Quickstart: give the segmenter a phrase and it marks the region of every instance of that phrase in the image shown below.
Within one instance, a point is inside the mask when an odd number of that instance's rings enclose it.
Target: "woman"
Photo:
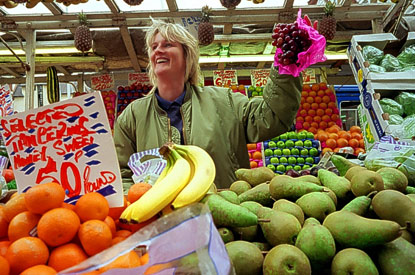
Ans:
[[[146,35],[146,44],[150,61],[148,67],[149,75],[154,87],[150,94],[129,104],[118,118],[114,130],[114,138],[125,189],[132,183],[132,173],[127,164],[131,154],[153,148],[157,148],[168,142],[197,145],[205,149],[212,157],[216,166],[216,174],[215,183],[218,188],[228,188],[236,179],[234,172],[239,168],[249,168],[249,158],[247,150],[247,143],[260,142],[277,136],[289,130],[292,125],[300,103],[302,80],[288,75],[279,75],[276,68],[271,68],[270,77],[263,93],[263,98],[250,99],[239,93],[234,93],[229,89],[217,87],[198,87],[200,69],[198,64],[199,52],[197,40],[180,25],[155,20]]]

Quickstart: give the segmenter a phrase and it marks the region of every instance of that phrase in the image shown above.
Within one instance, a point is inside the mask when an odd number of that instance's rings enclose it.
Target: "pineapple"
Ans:
[[[89,28],[87,25],[86,15],[85,14],[81,12],[78,17],[81,25],[77,27],[75,32],[74,39],[74,43],[76,48],[80,51],[85,52],[89,51],[92,47],[92,36]]]
[[[333,16],[335,5],[331,0],[327,0],[326,4],[324,8],[325,17],[320,21],[318,29],[318,32],[326,38],[326,40],[331,40],[333,39],[336,32],[336,20]]]
[[[124,2],[131,6],[139,5],[144,1],[142,0],[124,0]]]
[[[199,44],[205,46],[211,44],[214,40],[214,30],[213,26],[209,21],[209,15],[211,10],[208,6],[204,6],[202,9],[202,18],[198,28],[198,36]]]
[[[228,9],[235,9],[236,6],[240,4],[241,0],[220,0],[221,4]]]

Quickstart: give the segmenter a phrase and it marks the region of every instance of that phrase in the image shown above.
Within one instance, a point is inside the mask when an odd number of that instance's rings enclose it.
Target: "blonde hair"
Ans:
[[[185,28],[180,25],[166,22],[159,20],[152,19],[153,24],[147,32],[146,35],[146,42],[147,52],[150,59],[152,49],[151,46],[154,40],[154,37],[159,33],[167,40],[170,42],[176,42],[181,44],[183,48],[186,65],[185,78],[185,82],[189,82],[193,85],[198,85],[199,81],[200,70],[199,61],[199,49],[198,42]],[[155,87],[157,84],[157,80],[151,60],[149,60],[147,68],[151,82]]]

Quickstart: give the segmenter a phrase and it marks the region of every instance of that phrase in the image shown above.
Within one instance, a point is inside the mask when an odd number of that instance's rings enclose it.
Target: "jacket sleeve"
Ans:
[[[279,75],[278,68],[272,67],[268,81],[264,89],[262,98],[254,98],[250,100],[240,96],[232,96],[232,102],[242,124],[244,125],[246,137],[248,142],[258,142],[270,139],[279,135],[289,130],[293,124],[296,115],[300,105],[302,85],[302,76],[294,77],[290,75]]]
[[[128,162],[131,155],[136,152],[135,135],[135,130],[132,124],[133,124],[132,113],[130,112],[125,112],[129,109],[127,108],[118,118],[114,126],[114,140],[117,156],[122,178],[124,192],[127,192],[129,188],[133,183],[132,176],[132,172],[128,165]]]

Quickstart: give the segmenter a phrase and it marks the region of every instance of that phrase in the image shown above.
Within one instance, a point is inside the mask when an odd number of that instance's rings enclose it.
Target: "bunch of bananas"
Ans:
[[[171,206],[176,209],[200,201],[212,186],[216,173],[214,162],[208,153],[203,149],[194,145],[180,145],[168,143],[160,148],[160,152],[167,161],[167,165],[153,186],[139,199],[126,208],[120,217],[120,221],[127,223],[137,223],[146,221],[156,215],[161,211]]]

